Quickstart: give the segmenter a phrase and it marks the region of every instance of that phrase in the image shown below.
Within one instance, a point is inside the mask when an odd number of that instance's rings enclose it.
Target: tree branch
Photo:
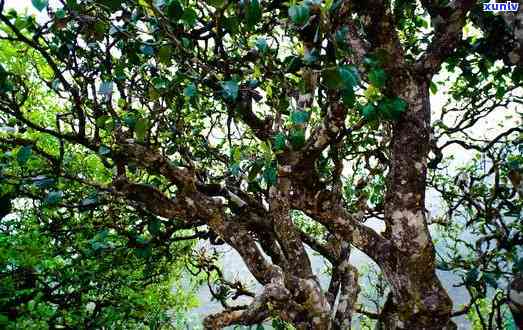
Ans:
[[[456,48],[462,37],[462,30],[465,23],[466,16],[470,9],[476,2],[472,0],[455,0],[446,6],[442,5],[440,1],[434,0],[421,0],[422,4],[431,16],[432,21],[435,26],[435,34],[432,42],[429,46],[427,50],[417,62],[415,65],[416,70],[421,74],[430,78],[438,71],[441,64]]]

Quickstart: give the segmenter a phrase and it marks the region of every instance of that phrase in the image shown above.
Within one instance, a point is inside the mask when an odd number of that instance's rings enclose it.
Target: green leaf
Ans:
[[[81,200],[80,204],[83,208],[87,208],[91,206],[93,206],[98,203],[98,199],[96,195],[95,194],[91,196],[83,199]]]
[[[48,5],[48,0],[32,0],[32,3],[35,8],[39,11],[41,11],[47,7]]]
[[[47,205],[55,205],[59,203],[62,199],[63,195],[63,192],[61,191],[50,191],[44,201]]]
[[[465,279],[465,283],[469,284],[475,284],[477,280],[479,275],[479,271],[477,268],[473,268],[466,273]]]
[[[66,14],[64,10],[62,9],[58,9],[55,13],[55,17],[59,19],[61,19],[65,18]]]
[[[241,151],[239,147],[234,147],[232,152],[231,154],[231,158],[234,163],[239,163],[241,159]]]
[[[254,89],[260,86],[260,81],[256,80],[257,79],[253,79],[248,81],[248,86],[253,89]]]
[[[281,132],[278,132],[274,137],[274,150],[277,151],[281,151],[285,149],[285,148],[286,142],[285,144],[286,139],[285,135]]]
[[[166,8],[167,12],[167,15],[171,20],[176,21],[182,18],[184,11],[179,1],[177,0],[170,0]]]
[[[136,124],[136,120],[137,122],[135,115],[131,113],[126,113],[123,117],[124,123],[130,128],[134,128]]]
[[[167,45],[166,45],[159,48],[158,53],[158,58],[160,62],[164,64],[168,64],[170,63],[172,50],[171,46]]]
[[[222,91],[225,99],[232,102],[236,100],[238,96],[239,88],[239,86],[237,82],[233,80],[228,80],[230,81],[225,81],[221,83],[222,87]]]
[[[304,129],[298,128],[294,129],[293,128],[290,132],[289,139],[294,149],[298,149],[302,147],[305,143],[305,133]]]
[[[122,3],[122,0],[98,0],[97,2],[102,4],[107,8],[113,11],[115,11],[119,9]]]
[[[273,319],[271,326],[276,330],[285,330],[285,324],[282,320],[278,319]]]
[[[183,13],[182,19],[185,24],[190,27],[192,27],[196,24],[197,20],[197,15],[196,11],[192,8],[186,8]]]
[[[358,85],[360,78],[357,70],[354,66],[350,65],[345,65],[340,67],[339,66],[338,71],[340,76],[343,84],[343,88],[348,89],[352,89]]]
[[[94,38],[99,41],[101,41],[104,39],[106,30],[108,26],[107,25],[105,22],[101,21],[97,21],[94,25]]]
[[[248,175],[248,180],[250,181],[254,181],[262,169],[264,165],[264,163],[261,159],[257,159],[252,165]]]
[[[303,111],[293,111],[291,114],[291,122],[295,125],[301,125],[308,121],[309,115],[307,112]]]
[[[300,4],[302,5],[294,5],[289,8],[288,12],[289,16],[294,24],[301,26],[305,24],[308,20],[310,16],[310,11],[308,6],[304,4]]]
[[[376,109],[374,105],[370,103],[367,103],[362,109],[362,114],[364,118],[368,120],[372,120],[376,118]]]
[[[390,120],[395,120],[399,118],[402,112],[404,112],[408,104],[402,99],[398,97],[391,99],[389,98],[382,100],[379,104],[380,115],[384,118]]]
[[[238,176],[240,173],[240,165],[236,163],[234,164],[232,164],[229,168],[229,172],[234,176]]]
[[[523,256],[519,258],[518,259],[514,264],[512,270],[512,271],[516,273],[521,272],[523,272]]]
[[[25,165],[32,154],[32,146],[28,145],[29,146],[23,146],[18,150],[17,155],[17,160],[20,165]]]
[[[262,13],[260,4],[258,0],[249,0],[251,1],[246,1],[247,6],[246,9],[246,15],[247,25],[252,28],[253,27],[260,21],[262,17]]]
[[[102,156],[106,156],[110,154],[111,152],[111,151],[107,146],[103,145],[101,145],[98,150],[98,154]]]
[[[155,89],[164,91],[163,90],[167,89],[169,82],[167,79],[160,77],[155,77],[152,79],[152,83]]]
[[[145,44],[140,47],[140,51],[145,55],[148,56],[153,56],[154,54],[154,49],[151,45]]]
[[[275,166],[273,165],[269,165],[271,166],[266,166],[264,171],[263,173],[263,177],[265,181],[268,186],[272,186],[276,184],[277,180],[277,170]]]
[[[123,98],[119,98],[117,102],[118,107],[123,109],[124,108],[126,107],[127,103],[127,101]]]
[[[418,27],[428,28],[428,22],[421,16],[416,16],[414,20],[415,26]]]
[[[290,73],[294,73],[300,70],[300,69],[303,65],[303,63],[300,57],[295,56],[291,56],[287,58],[284,61],[288,63],[286,68],[286,72]]]
[[[197,91],[196,87],[194,83],[191,83],[184,88],[183,92],[184,96],[191,98],[197,96]]]
[[[328,88],[333,89],[352,90],[358,85],[359,81],[359,76],[357,70],[354,66],[349,66],[346,65],[335,68],[329,68],[325,69],[322,73],[323,82]]]
[[[343,26],[335,32],[335,38],[336,42],[340,45],[345,45],[347,41],[347,37],[349,30],[347,26]]]
[[[390,101],[390,105],[392,110],[392,114],[394,118],[395,119],[399,117],[399,115],[405,111],[407,107],[407,102],[402,99],[398,97],[396,97]]]
[[[376,66],[378,63],[377,59],[373,56],[366,56],[365,58],[364,56],[363,63],[364,65],[371,68]]]
[[[260,144],[259,149],[262,151],[263,155],[264,158],[266,162],[270,162],[272,160],[273,156],[272,148],[270,143],[267,143],[263,141]]]
[[[258,324],[256,327],[256,330],[264,330],[265,329],[263,325],[262,324]]]
[[[334,67],[332,68],[328,68],[323,70],[322,73],[322,79],[324,84],[330,89],[335,89],[339,88],[342,84],[342,79],[339,73],[338,68]]]
[[[181,38],[182,44],[182,46],[186,48],[189,48],[191,45],[191,40],[185,37],[183,37]]]
[[[147,119],[141,118],[136,121],[135,128],[136,139],[140,142],[142,142],[145,140],[146,134],[148,130],[149,123],[148,123]]]
[[[96,126],[98,126],[100,128],[105,128],[109,125],[106,124],[110,123],[111,119],[111,117],[104,115],[105,116],[101,116],[97,118],[96,119]]]
[[[113,75],[116,80],[121,81],[125,80],[127,77],[123,66],[119,65],[118,64],[115,68]]]
[[[7,78],[8,73],[7,72],[2,65],[1,63],[0,65],[0,92],[7,92],[13,90],[12,85]]]
[[[161,229],[161,222],[158,220],[154,220],[149,223],[148,224],[147,228],[149,232],[152,236],[156,236],[160,233]]]
[[[342,102],[348,107],[352,107],[355,103],[356,99],[355,97],[355,93],[353,89],[344,89],[341,91],[342,95]]]
[[[512,81],[513,79],[514,84],[518,85],[522,83],[523,81],[523,66],[516,66],[513,71],[511,75]]]
[[[137,256],[143,258],[147,258],[151,256],[152,254],[152,250],[150,245],[146,245],[146,246],[139,248],[135,249],[134,251]]]
[[[238,17],[234,16],[230,17],[223,17],[222,22],[222,24],[225,30],[228,32],[232,34],[236,34],[239,30],[240,20]]]
[[[303,61],[308,65],[312,64],[318,60],[319,56],[317,49],[313,49],[311,50],[306,50],[304,54]]]
[[[433,96],[434,95],[437,93],[438,89],[437,85],[433,82],[431,80],[430,86],[430,90]]]
[[[373,85],[378,88],[380,88],[384,86],[387,78],[386,74],[384,70],[380,68],[373,69],[375,70],[370,71],[368,76],[371,83]]]
[[[132,128],[136,125],[136,116],[132,113],[126,113],[123,117],[123,121],[127,127]]]
[[[166,90],[169,85],[169,80],[166,79],[161,77],[154,77],[152,80],[152,81],[154,88],[155,88],[162,91]]]
[[[482,277],[488,285],[489,285],[494,288],[497,288],[498,286],[497,282],[495,278],[492,274],[488,273],[483,273]]]
[[[256,47],[262,54],[266,54],[268,50],[268,46],[267,42],[265,38],[259,37],[256,42]]]
[[[210,5],[216,8],[221,8],[223,5],[225,1],[223,0],[207,0],[206,2]]]

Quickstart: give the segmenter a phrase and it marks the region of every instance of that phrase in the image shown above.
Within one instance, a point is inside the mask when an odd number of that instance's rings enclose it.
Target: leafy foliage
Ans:
[[[72,217],[63,217],[60,211],[52,207],[50,202],[41,210],[26,205],[21,212],[3,219],[0,232],[1,308],[7,314],[2,314],[3,326],[8,329],[29,328],[47,328],[50,324],[72,327],[101,327],[107,325],[138,328],[146,326],[153,327],[169,327],[172,322],[171,309],[182,311],[196,304],[195,297],[181,289],[171,294],[171,288],[179,282],[184,269],[182,260],[168,261],[163,256],[165,249],[170,249],[172,254],[190,248],[190,244],[179,244],[175,247],[162,246],[152,235],[140,244],[131,237],[140,233],[118,232],[118,227],[124,225],[98,211],[93,211],[94,201],[82,205],[87,211]],[[130,215],[129,220],[136,221],[136,216]],[[142,253],[147,246],[149,253]],[[103,222],[112,224],[112,229]],[[56,192],[47,197],[57,196]],[[98,221],[85,221],[94,218]]]
[[[479,2],[459,1],[451,9],[446,1],[395,1],[389,4],[358,1],[306,1],[140,0],[70,0],[55,4],[42,0],[31,1],[36,10],[48,15],[46,23],[22,12],[0,8],[0,256],[2,327],[121,328],[169,328],[173,318],[194,305],[194,297],[181,289],[187,279],[205,275],[209,289],[226,312],[205,318],[205,322],[221,322],[220,317],[235,315],[226,322],[263,327],[259,321],[273,318],[274,328],[289,328],[284,319],[309,329],[323,315],[338,326],[351,321],[355,297],[344,313],[336,313],[343,290],[357,285],[348,266],[352,244],[372,258],[384,272],[376,275],[377,290],[383,299],[388,291],[403,313],[386,309],[386,301],[376,300],[379,323],[394,320],[447,322],[451,310],[435,273],[434,256],[428,228],[438,226],[437,265],[442,270],[456,272],[471,295],[472,321],[481,323],[482,314],[500,313],[508,298],[501,287],[521,271],[521,112],[515,108],[522,79],[516,28],[502,16],[483,12]],[[194,252],[197,239],[211,245],[228,244],[238,251],[257,280],[272,294],[281,288],[287,302],[255,294],[241,281],[230,281],[216,265],[216,257]],[[304,244],[322,255],[332,265],[330,292],[322,290],[310,266]],[[436,221],[424,213],[427,187],[437,192],[441,207]],[[493,136],[477,136],[501,108],[506,119]],[[464,152],[478,157],[456,169],[450,158]],[[416,284],[423,274],[439,294],[426,298],[419,291],[428,283]],[[230,304],[239,296],[268,301],[237,307],[239,314]],[[430,109],[429,91],[449,100],[441,109]],[[379,221],[386,229],[382,232],[368,226],[366,220]],[[510,322],[496,319],[498,328]],[[446,77],[436,76],[443,65]],[[394,283],[386,292],[383,281]],[[499,289],[492,298],[488,289]]]

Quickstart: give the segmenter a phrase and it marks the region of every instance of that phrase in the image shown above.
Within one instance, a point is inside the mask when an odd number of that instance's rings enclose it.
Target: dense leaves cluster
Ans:
[[[179,281],[183,263],[172,258],[167,259],[159,246],[149,239],[137,237],[133,248],[129,246],[130,239],[114,229],[110,229],[106,222],[113,220],[87,213],[74,215],[44,210],[38,212],[29,205],[25,205],[26,212],[15,217],[9,216],[3,219],[0,233],[1,269],[1,285],[0,306],[3,313],[0,321],[3,327],[12,328],[40,329],[55,326],[78,328],[98,328],[110,324],[116,328],[170,327],[176,319],[176,312],[182,312],[196,303],[181,287]],[[180,289],[176,294],[172,293],[177,284]],[[184,247],[179,245],[172,253]],[[91,222],[93,216],[97,218],[96,222]],[[155,232],[152,226],[149,232]]]

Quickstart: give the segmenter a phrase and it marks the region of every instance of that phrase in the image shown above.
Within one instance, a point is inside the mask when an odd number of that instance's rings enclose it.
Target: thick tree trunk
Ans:
[[[518,329],[523,329],[523,274],[519,273],[509,285],[508,296],[508,304],[512,313],[513,318]]]
[[[392,290],[392,296],[384,311],[384,324],[386,329],[444,329],[448,325],[452,308],[452,302],[436,275],[434,247],[431,240],[426,221],[425,202],[427,159],[430,135],[430,106],[427,82],[415,79],[412,75],[401,72],[394,79],[394,86],[401,89],[394,92],[408,102],[409,107],[400,119],[393,124],[391,167],[388,180],[388,190],[386,196],[385,218],[387,227],[385,235],[391,240],[390,252],[385,257],[383,270]]]

